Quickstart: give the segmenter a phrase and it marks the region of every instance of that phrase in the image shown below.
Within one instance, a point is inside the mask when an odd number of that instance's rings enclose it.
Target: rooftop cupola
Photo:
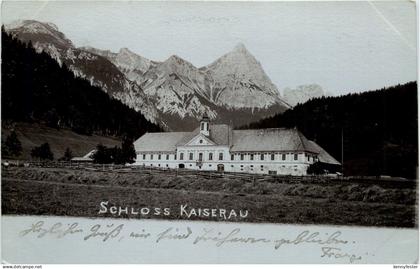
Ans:
[[[200,122],[200,133],[206,136],[209,136],[209,122],[210,120],[208,116],[206,115],[208,114],[204,114]]]

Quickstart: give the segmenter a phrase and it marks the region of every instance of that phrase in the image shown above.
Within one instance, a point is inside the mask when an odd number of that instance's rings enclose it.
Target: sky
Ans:
[[[319,2],[175,2],[101,1],[93,2],[69,1],[28,2],[2,1],[2,23],[6,24],[16,20],[31,19],[53,23],[77,46],[90,46],[117,52],[121,48],[127,48],[144,57],[161,62],[175,54],[199,67],[212,63],[219,57],[233,49],[237,43],[243,43],[262,65],[266,73],[281,91],[287,87],[294,88],[299,85],[318,84],[335,95],[376,89],[417,79],[416,58],[416,8],[414,2],[402,1],[369,2],[365,1]]]

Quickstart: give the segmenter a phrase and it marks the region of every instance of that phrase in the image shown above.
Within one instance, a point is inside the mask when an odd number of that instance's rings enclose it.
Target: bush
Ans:
[[[128,140],[129,139],[124,138],[121,148],[116,146],[112,148],[109,148],[101,144],[97,145],[96,151],[94,155],[93,154],[93,159],[95,163],[106,164],[110,164],[112,163],[117,164],[121,164],[132,163],[135,161],[136,155],[132,141]]]
[[[15,157],[19,156],[22,152],[22,146],[20,141],[19,140],[15,131],[12,131],[7,137],[3,145],[2,146],[2,154],[4,154],[6,156],[11,156]]]
[[[31,152],[31,156],[34,158],[36,158],[44,160],[53,160],[54,158],[53,154],[48,143],[45,143],[41,145],[41,146],[33,148]]]
[[[73,154],[71,150],[69,149],[71,148],[66,148],[66,152],[65,150],[63,157],[62,157],[58,160],[65,161],[69,161],[73,158]]]

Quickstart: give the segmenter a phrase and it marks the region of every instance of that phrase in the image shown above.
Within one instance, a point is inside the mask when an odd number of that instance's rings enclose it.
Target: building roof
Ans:
[[[160,132],[156,133],[147,133],[142,136],[134,142],[134,146],[136,151],[151,152],[153,151],[158,152],[171,152],[176,150],[176,146],[178,142],[186,136],[190,134],[190,132]]]
[[[318,158],[320,162],[325,163],[337,165],[341,165],[341,163],[339,162],[327,152],[321,147],[316,143],[313,141],[309,141],[310,144],[316,149],[316,153],[318,153]]]
[[[93,161],[93,156],[96,152],[97,150],[95,149],[93,150],[92,150],[82,157],[74,157],[70,160],[75,161]]]
[[[233,130],[233,143],[231,151],[271,151],[303,151],[316,152],[316,149],[297,129],[275,128],[270,129],[242,130]]]
[[[209,139],[216,143],[218,145],[231,145],[232,143],[232,129],[229,125],[225,124],[210,124],[209,127]],[[195,130],[191,132],[180,140],[177,144],[177,146],[181,146],[185,145],[189,142],[196,136],[200,133],[200,129],[196,128]]]

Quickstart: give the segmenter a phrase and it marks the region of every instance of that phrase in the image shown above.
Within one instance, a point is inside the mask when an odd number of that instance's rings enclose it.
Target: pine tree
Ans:
[[[122,142],[122,146],[121,148],[122,154],[121,152],[122,158],[122,163],[132,163],[135,161],[136,155],[135,149],[133,143],[134,142],[126,137],[125,137]]]
[[[19,156],[22,152],[22,146],[15,131],[12,131],[7,137],[5,142],[2,148],[2,153],[6,156],[15,157]]]
[[[50,146],[48,143],[44,143],[38,147],[33,148],[31,152],[31,156],[34,158],[36,158],[44,160],[53,160],[54,158],[54,156],[50,148]]]
[[[60,159],[64,161],[69,161],[73,158],[73,154],[71,150],[69,149],[71,148],[66,148],[65,153],[64,151],[64,156]]]
[[[98,144],[96,148],[96,152],[92,155],[94,163],[106,164],[111,163],[112,163],[112,157],[110,153],[110,150],[105,146],[101,144]]]

